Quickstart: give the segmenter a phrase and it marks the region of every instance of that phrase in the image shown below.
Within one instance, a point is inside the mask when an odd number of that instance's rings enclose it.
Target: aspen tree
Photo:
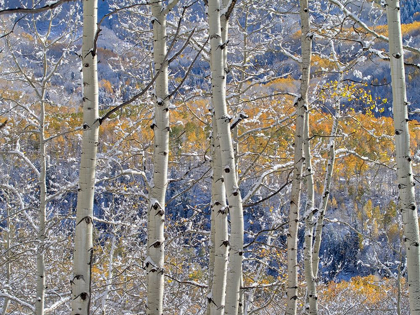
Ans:
[[[323,190],[320,204],[318,210],[316,221],[313,244],[313,252],[312,261],[313,275],[316,280],[318,279],[319,265],[320,258],[319,256],[322,239],[322,233],[326,211],[327,211],[327,207],[330,196],[332,178],[336,155],[335,150],[337,132],[341,114],[340,109],[341,95],[337,92],[334,98],[334,106],[333,123],[330,135],[330,139],[328,145],[328,158],[324,181]],[[340,91],[344,78],[344,73],[353,67],[357,63],[357,59],[350,62],[347,66],[343,66],[338,59],[335,49],[334,42],[331,40],[330,42],[333,60],[335,65],[339,72],[339,77],[337,81],[337,91]]]
[[[46,160],[45,125],[45,103],[43,99],[41,103],[39,144],[40,146],[40,174],[39,178],[40,194],[39,224],[38,231],[38,238],[39,244],[37,250],[37,282],[36,312],[37,315],[43,315],[45,306],[45,279],[46,275],[45,270],[45,244],[46,234],[45,236],[46,228],[46,194],[47,190],[46,183],[46,173],[47,169]],[[45,89],[43,95],[45,98]]]
[[[399,0],[387,0],[386,5],[389,39],[389,51],[391,66],[392,87],[393,99],[393,113],[395,133],[397,171],[400,205],[403,218],[404,234],[404,239],[407,255],[407,262],[409,293],[410,309],[410,314],[420,314],[420,251],[418,218],[411,161],[412,161],[410,149],[410,138],[408,122],[408,105],[406,91],[404,60],[404,52],[402,42],[402,37],[400,15],[400,4]]]
[[[330,194],[333,170],[335,162],[335,138],[337,133],[338,125],[338,115],[335,115],[331,132],[331,137],[328,146],[328,159],[326,171],[324,181],[324,185],[321,202],[319,208],[319,212],[316,221],[314,236],[312,263],[313,275],[315,279],[318,279],[319,263],[320,259],[319,255],[321,246],[322,238],[322,233],[326,211]]]
[[[307,110],[305,114],[304,139],[304,158],[306,171],[305,176],[307,191],[307,197],[305,211],[304,215],[305,223],[304,255],[305,278],[307,286],[306,299],[310,304],[306,303],[305,308],[309,314],[317,314],[318,312],[316,282],[312,263],[313,259],[313,253],[314,227],[315,223],[314,219],[314,215],[318,211],[315,206],[315,196],[313,173],[310,149],[309,122],[309,111]]]
[[[229,261],[227,278],[226,299],[225,314],[238,314],[240,294],[240,285],[242,273],[243,239],[243,218],[242,201],[238,185],[236,166],[234,155],[234,151],[230,127],[230,117],[227,112],[226,95],[226,71],[223,60],[227,42],[223,42],[221,30],[221,21],[222,5],[219,0],[210,0],[208,9],[210,34],[211,52],[211,71],[212,97],[217,127],[217,133],[214,135],[220,143],[220,147],[224,181],[229,205],[228,209],[230,214],[231,222],[231,236],[229,242],[230,247],[229,254]]]
[[[228,256],[228,247],[229,247],[227,222],[228,208],[226,204],[226,192],[224,183],[223,170],[221,158],[220,144],[217,137],[212,137],[213,144],[212,161],[213,176],[212,183],[212,223],[214,226],[212,237],[212,249],[214,253],[212,273],[211,290],[208,297],[208,301],[211,315],[219,315],[224,314],[225,302],[226,279]],[[217,135],[217,127],[216,120],[213,118],[213,133]]]
[[[154,119],[151,127],[154,133],[154,162],[153,184],[151,188],[149,201],[148,224],[148,238],[147,249],[148,255],[146,263],[147,275],[147,314],[158,315],[163,314],[164,270],[164,231],[165,209],[165,199],[168,182],[169,133],[170,132],[169,119],[169,107],[170,103],[168,89],[168,64],[165,59],[167,51],[167,42],[166,17],[170,10],[176,5],[177,1],[172,1],[165,7],[161,1],[152,1],[153,29],[153,52],[155,72],[159,74],[155,82],[155,96]]]
[[[93,259],[93,210],[96,160],[99,130],[98,99],[97,60],[95,37],[97,29],[97,0],[87,0],[83,2],[83,31],[82,54],[83,96],[83,123],[82,152],[80,169],[76,219],[75,243],[74,254],[72,288],[72,315],[78,314],[83,315],[88,315],[91,301],[91,271]]]
[[[310,76],[310,67],[312,40],[313,35],[310,31],[309,16],[309,8],[307,0],[300,0],[300,12],[302,29],[301,42],[302,52],[301,69],[302,73],[300,91],[300,95],[296,101],[295,106],[297,106],[296,117],[296,122],[294,160],[294,174],[293,176],[289,215],[289,230],[287,236],[288,264],[287,297],[287,303],[286,314],[291,315],[296,314],[298,294],[298,282],[297,275],[298,271],[297,250],[297,244],[299,220],[299,210],[301,190],[302,174],[303,164],[305,159],[304,154],[303,147],[305,127],[305,117],[308,106],[308,92]]]
[[[305,308],[309,314],[318,314],[316,286],[312,263],[313,247],[314,215],[317,210],[315,207],[315,195],[311,152],[310,154],[309,115],[309,106],[308,95],[310,75],[310,64],[312,52],[312,36],[310,28],[309,0],[300,0],[300,9],[302,36],[301,45],[302,49],[302,69],[307,68],[305,75],[302,74],[301,89],[301,96],[305,105],[304,133],[303,134],[303,149],[305,168],[306,171],[305,176],[307,191],[307,197],[304,216],[305,224],[304,255],[304,260],[305,278],[307,286],[306,300],[310,303],[306,303]]]

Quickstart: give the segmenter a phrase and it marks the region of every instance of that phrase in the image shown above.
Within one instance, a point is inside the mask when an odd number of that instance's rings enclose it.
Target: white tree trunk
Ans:
[[[243,242],[243,216],[242,201],[238,185],[233,145],[230,128],[230,118],[227,111],[226,96],[226,73],[223,60],[224,60],[223,51],[226,47],[227,43],[222,41],[221,26],[221,5],[220,0],[210,0],[208,9],[209,19],[211,50],[212,96],[217,126],[217,133],[214,135],[220,143],[224,183],[229,204],[229,209],[231,221],[231,236],[229,242],[230,247],[229,256],[229,263],[227,279],[226,298],[225,314],[238,314],[239,301],[240,297],[240,285],[242,270]]]
[[[89,314],[89,310],[91,299],[91,274],[93,251],[93,242],[92,238],[93,222],[93,210],[95,178],[96,157],[99,131],[98,110],[98,91],[97,68],[97,58],[94,41],[97,28],[97,0],[85,0],[83,3],[83,32],[82,55],[83,91],[83,121],[82,153],[80,169],[76,221],[76,228],[72,286],[72,315],[76,314],[85,315]]]
[[[155,103],[154,120],[152,126],[154,133],[154,166],[153,185],[150,194],[148,220],[148,261],[146,262],[147,278],[147,314],[155,315],[159,315],[163,314],[164,269],[164,231],[165,209],[165,200],[167,185],[168,162],[169,150],[169,109],[168,86],[168,67],[165,60],[166,50],[166,11],[164,11],[162,2],[152,2],[154,46],[154,60],[155,72],[161,71],[155,83]]]
[[[335,116],[330,136],[331,136],[330,141],[328,145],[329,150],[328,157],[327,167],[324,181],[324,185],[321,202],[319,209],[319,213],[317,218],[315,230],[312,261],[314,278],[317,279],[318,278],[319,264],[319,256],[322,239],[322,233],[325,215],[327,208],[329,198],[330,194],[330,190],[332,179],[333,170],[335,162],[335,138],[337,134],[338,122],[338,117]]]
[[[212,215],[214,218],[214,237],[213,239],[214,263],[212,275],[213,279],[210,293],[208,299],[211,315],[221,315],[224,313],[225,303],[226,278],[227,272],[228,250],[228,228],[227,221],[228,209],[226,203],[226,194],[224,182],[220,145],[218,138],[216,135],[213,139],[213,150],[212,159],[213,164],[212,197]],[[215,119],[213,119],[213,134],[217,134],[217,125]]]
[[[308,0],[300,0],[300,10],[302,34],[302,68],[307,68],[305,74],[302,78],[301,94],[305,104],[306,110],[305,115],[303,148],[304,154],[304,160],[306,171],[305,177],[307,192],[307,197],[304,216],[305,222],[304,257],[305,278],[307,287],[306,292],[305,310],[309,314],[314,315],[318,314],[317,295],[315,277],[314,277],[312,260],[313,250],[314,215],[317,211],[315,207],[315,196],[312,163],[312,159],[310,150],[309,119],[310,121],[308,95],[310,75],[310,63],[312,52],[312,37],[310,29],[310,22],[309,5]]]
[[[297,110],[295,138],[294,167],[289,215],[289,231],[287,237],[288,261],[287,299],[286,315],[296,314],[297,309],[298,289],[298,281],[297,277],[298,271],[297,250],[297,246],[300,200],[302,176],[302,171],[304,159],[303,146],[305,123],[305,114],[307,110],[308,102],[308,92],[310,76],[310,67],[312,40],[312,36],[310,32],[308,0],[300,0],[300,11],[302,30],[301,44],[302,56],[302,60],[301,64],[302,74],[300,90],[300,96],[297,101]]]
[[[404,241],[407,253],[407,262],[409,291],[410,311],[411,314],[420,314],[420,257],[418,217],[414,189],[414,183],[411,163],[410,138],[408,124],[408,106],[406,94],[405,74],[404,65],[404,54],[402,44],[402,40],[400,16],[400,4],[398,0],[386,0],[387,13],[392,80],[393,102],[393,109],[395,133],[398,184],[401,210],[403,216],[404,234]]]
[[[44,136],[45,132],[45,104],[44,100],[41,100],[40,127],[39,142],[40,148],[40,173],[39,177],[40,195],[39,223],[38,232],[37,262],[37,278],[36,301],[35,307],[37,315],[43,315],[45,306],[45,257],[44,253],[45,249],[46,216],[46,167],[47,169],[46,160],[46,145]]]
[[[315,207],[313,170],[311,161],[312,159],[310,151],[309,124],[309,111],[307,110],[305,114],[304,152],[304,158],[306,170],[305,178],[307,190],[307,197],[304,217],[305,221],[304,257],[305,277],[307,286],[306,299],[309,303],[305,305],[306,313],[313,315],[318,313],[316,282],[314,275],[312,260],[313,262],[313,235],[315,222],[314,221],[314,215],[317,210]]]
[[[208,300],[206,312],[207,315],[211,315],[212,286],[213,288],[214,279],[215,251],[215,235],[216,231],[215,220],[215,213],[212,207],[211,214],[211,224],[209,242],[209,255],[208,278],[208,285],[207,294]],[[212,166],[213,170],[212,187],[212,194],[211,203],[213,208],[214,200],[215,200],[213,187],[214,183],[214,167]],[[212,137],[212,163],[214,163],[214,137]]]

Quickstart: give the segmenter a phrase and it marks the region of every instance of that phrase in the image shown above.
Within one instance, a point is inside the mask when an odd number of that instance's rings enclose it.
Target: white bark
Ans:
[[[44,136],[45,132],[45,104],[43,100],[41,102],[40,125],[40,142],[39,140],[40,148],[40,174],[39,178],[40,194],[39,224],[38,229],[38,245],[36,262],[37,260],[37,278],[36,301],[35,307],[36,307],[36,315],[43,315],[45,306],[45,256],[44,254],[45,246],[46,216],[46,166],[46,145]]]
[[[82,55],[83,89],[83,121],[82,152],[80,169],[76,221],[75,242],[72,287],[72,315],[76,314],[85,315],[89,314],[89,310],[91,299],[91,275],[93,248],[92,232],[93,226],[93,209],[95,176],[96,156],[97,150],[99,129],[98,116],[98,91],[97,68],[97,57],[95,49],[94,40],[97,28],[97,0],[85,0],[83,3],[83,32]]]
[[[220,145],[219,141],[217,137],[213,137],[213,149],[212,160],[213,164],[212,197],[212,215],[214,219],[214,235],[213,239],[214,263],[212,275],[213,280],[212,281],[211,290],[208,299],[211,315],[221,315],[224,313],[225,303],[226,278],[227,272],[228,249],[229,245],[228,240],[228,228],[227,221],[228,209],[226,203],[226,194],[224,182]],[[217,135],[217,125],[215,120],[213,118],[213,133]]]
[[[154,64],[156,72],[161,71],[155,82],[155,98],[154,125],[152,125],[154,133],[154,167],[153,184],[150,194],[148,220],[148,243],[147,248],[149,261],[146,263],[147,277],[147,314],[155,315],[159,315],[163,314],[164,269],[164,231],[165,209],[165,200],[167,185],[169,146],[169,108],[168,85],[168,68],[165,58],[167,49],[166,44],[166,12],[161,1],[152,3],[154,47]]]
[[[300,9],[302,36],[302,68],[307,68],[305,76],[302,76],[301,91],[302,98],[305,103],[304,139],[303,143],[304,159],[306,170],[305,176],[307,191],[307,197],[304,217],[305,221],[304,257],[305,278],[307,286],[306,291],[306,300],[310,303],[305,303],[305,309],[307,313],[314,315],[318,313],[317,296],[316,286],[312,263],[313,247],[314,215],[316,212],[314,194],[315,196],[311,153],[310,152],[309,119],[309,108],[308,95],[310,75],[310,63],[312,52],[312,37],[310,29],[310,22],[309,5],[308,0],[300,0]]]
[[[312,164],[311,160],[309,130],[309,111],[307,110],[305,114],[304,152],[304,158],[306,170],[305,178],[307,190],[307,197],[304,217],[305,219],[305,228],[304,251],[304,258],[305,278],[307,286],[306,293],[306,297],[309,304],[305,305],[306,312],[309,314],[318,314],[317,294],[316,285],[312,261],[313,261],[313,247],[314,219],[314,215],[316,212],[314,194],[315,194]]]
[[[230,128],[230,118],[227,111],[226,96],[226,73],[223,60],[227,42],[222,41],[221,24],[221,4],[220,0],[210,0],[208,9],[209,19],[211,50],[212,96],[217,126],[217,133],[214,135],[220,143],[221,155],[223,170],[223,176],[229,205],[229,209],[231,221],[231,230],[228,273],[227,278],[226,299],[225,314],[238,314],[239,301],[240,297],[240,285],[242,270],[243,242],[243,213],[241,196],[238,185],[232,138]]]
[[[325,215],[327,208],[329,198],[332,179],[333,170],[335,162],[335,138],[337,134],[338,122],[338,118],[334,117],[333,125],[330,136],[331,136],[328,146],[329,149],[327,167],[324,182],[324,186],[322,196],[321,203],[319,207],[319,213],[316,222],[313,250],[312,265],[314,278],[318,280],[319,262],[320,259],[319,256],[322,239],[322,233],[324,222]]]
[[[207,291],[208,301],[206,312],[207,315],[211,314],[212,289],[214,281],[214,276],[215,254],[215,235],[216,231],[215,220],[215,213],[212,207],[211,216],[211,224],[209,242],[209,255],[208,278],[208,287]],[[212,199],[211,203],[213,206],[215,200],[214,195],[213,185],[214,181],[214,172],[213,170],[212,187]],[[214,164],[214,137],[212,137],[212,161]]]
[[[308,92],[310,76],[310,64],[312,41],[312,36],[309,25],[309,13],[308,0],[300,0],[300,11],[302,30],[301,44],[302,56],[301,66],[302,72],[300,91],[300,96],[297,101],[297,110],[295,138],[294,167],[289,215],[289,231],[287,237],[288,261],[287,299],[286,315],[296,314],[297,308],[298,290],[298,282],[297,275],[298,271],[297,246],[300,197],[301,193],[302,171],[304,159],[303,146],[305,123],[305,115],[308,105]]]
[[[396,153],[398,185],[401,210],[403,217],[404,235],[404,239],[407,255],[408,282],[409,288],[410,314],[420,314],[420,257],[418,217],[414,191],[414,183],[412,171],[410,145],[410,138],[408,124],[408,106],[406,92],[405,75],[400,16],[400,4],[398,0],[387,0],[386,3],[388,24],[390,57],[391,61],[392,88],[393,94],[393,109],[395,133]]]

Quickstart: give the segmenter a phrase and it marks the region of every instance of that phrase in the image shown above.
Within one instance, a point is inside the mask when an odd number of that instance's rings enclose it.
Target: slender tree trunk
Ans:
[[[165,209],[165,199],[167,187],[168,160],[169,152],[169,108],[168,85],[168,70],[165,58],[167,49],[166,44],[166,14],[161,1],[152,3],[154,46],[154,64],[156,72],[160,71],[160,74],[156,80],[155,86],[156,98],[155,102],[154,121],[152,125],[154,133],[154,167],[153,184],[150,195],[150,201],[148,217],[148,262],[146,263],[148,284],[147,295],[147,314],[156,315],[163,314],[164,269],[164,231]]]
[[[209,255],[208,278],[208,285],[207,294],[208,300],[206,312],[207,315],[211,315],[211,303],[213,298],[212,295],[212,289],[214,281],[214,276],[215,254],[215,239],[216,227],[215,218],[216,214],[213,208],[215,198],[214,197],[214,190],[213,188],[215,179],[214,178],[214,166],[212,166],[213,170],[212,185],[212,195],[211,202],[212,206],[211,213],[211,223],[209,243]],[[214,163],[214,136],[211,140],[212,152],[212,163]]]
[[[46,237],[45,233],[46,227],[46,170],[46,145],[44,136],[45,132],[45,103],[42,99],[41,103],[40,124],[39,145],[40,143],[40,173],[39,177],[40,195],[39,223],[38,232],[38,240],[39,244],[37,250],[37,288],[36,290],[37,294],[35,307],[36,307],[36,315],[43,315],[45,306],[45,259],[44,255],[45,249],[45,241]],[[42,95],[44,98],[44,91]]]
[[[286,315],[296,314],[297,309],[298,289],[298,282],[297,275],[298,271],[297,248],[300,197],[301,193],[302,171],[304,159],[303,150],[303,146],[305,123],[305,114],[308,108],[308,99],[307,94],[309,86],[310,74],[310,64],[312,41],[312,34],[310,33],[308,0],[300,0],[300,11],[302,30],[301,44],[302,56],[302,61],[301,65],[302,73],[300,95],[296,103],[297,107],[296,127],[295,136],[294,171],[292,186],[289,216],[289,231],[287,237],[288,261],[287,299]]]
[[[393,109],[395,133],[396,153],[398,183],[401,211],[403,216],[404,236],[404,241],[407,253],[407,262],[409,291],[410,311],[411,315],[420,314],[420,259],[419,232],[417,208],[415,199],[414,184],[411,162],[410,141],[408,122],[408,106],[406,92],[404,61],[404,53],[402,45],[402,40],[400,16],[400,4],[398,0],[386,0],[391,66],[393,101]]]
[[[298,281],[297,276],[298,272],[297,249],[299,214],[303,162],[303,129],[305,110],[305,108],[300,96],[297,105],[297,114],[296,121],[294,161],[294,172],[292,182],[289,215],[289,226],[287,236],[287,272],[288,276],[287,281],[287,300],[286,315],[295,315],[297,310],[298,288]]]
[[[333,170],[335,162],[335,138],[337,134],[338,124],[338,117],[334,117],[333,125],[330,136],[331,136],[328,146],[329,149],[327,167],[324,181],[324,185],[321,202],[319,209],[319,212],[315,228],[313,251],[312,263],[313,267],[313,274],[315,279],[318,279],[319,264],[320,256],[319,256],[322,239],[322,233],[326,211],[330,194],[330,190],[332,179]]]
[[[310,151],[309,120],[309,111],[307,110],[305,114],[304,152],[306,172],[305,176],[307,191],[307,197],[304,217],[305,219],[304,261],[305,273],[305,278],[307,285],[307,294],[306,298],[309,303],[305,305],[306,312],[310,314],[317,314],[318,312],[317,298],[316,281],[314,276],[313,263],[312,265],[313,257],[313,235],[315,222],[314,221],[314,214],[318,211],[315,207],[315,201],[314,194],[315,196],[312,164],[312,159]]]
[[[229,209],[231,221],[231,235],[229,243],[230,247],[229,256],[229,266],[227,278],[226,301],[225,314],[238,314],[239,301],[240,295],[240,284],[242,272],[243,240],[243,218],[242,201],[238,185],[233,145],[230,128],[230,118],[227,111],[226,96],[226,70],[224,66],[224,62],[223,51],[226,47],[227,43],[222,41],[221,26],[221,5],[220,0],[209,0],[209,20],[211,48],[212,95],[217,126],[217,132],[215,135],[220,143],[222,165],[223,169],[223,176],[229,205]]]
[[[92,234],[93,226],[93,211],[96,158],[99,132],[98,97],[97,60],[94,40],[97,28],[97,0],[85,0],[83,3],[83,32],[82,55],[83,93],[83,121],[82,153],[80,169],[76,221],[76,228],[72,285],[72,314],[88,315],[90,311],[91,293],[91,274],[93,251],[93,238]]]
[[[227,221],[228,209],[226,203],[226,194],[224,182],[223,171],[219,141],[217,137],[213,137],[213,170],[212,193],[212,214],[214,217],[215,231],[213,248],[214,246],[214,261],[213,278],[211,290],[208,300],[210,307],[210,315],[221,315],[224,313],[225,303],[226,278],[227,272],[228,248],[228,230]],[[217,135],[217,125],[215,120],[213,118],[213,133]]]

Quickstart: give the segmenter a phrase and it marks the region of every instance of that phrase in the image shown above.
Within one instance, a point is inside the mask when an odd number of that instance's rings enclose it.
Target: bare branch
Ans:
[[[20,7],[16,8],[12,8],[0,10],[0,15],[10,14],[21,13],[30,14],[34,14],[43,12],[57,8],[59,6],[63,5],[64,3],[71,2],[80,1],[78,0],[57,0],[56,2],[37,8],[22,8]]]

